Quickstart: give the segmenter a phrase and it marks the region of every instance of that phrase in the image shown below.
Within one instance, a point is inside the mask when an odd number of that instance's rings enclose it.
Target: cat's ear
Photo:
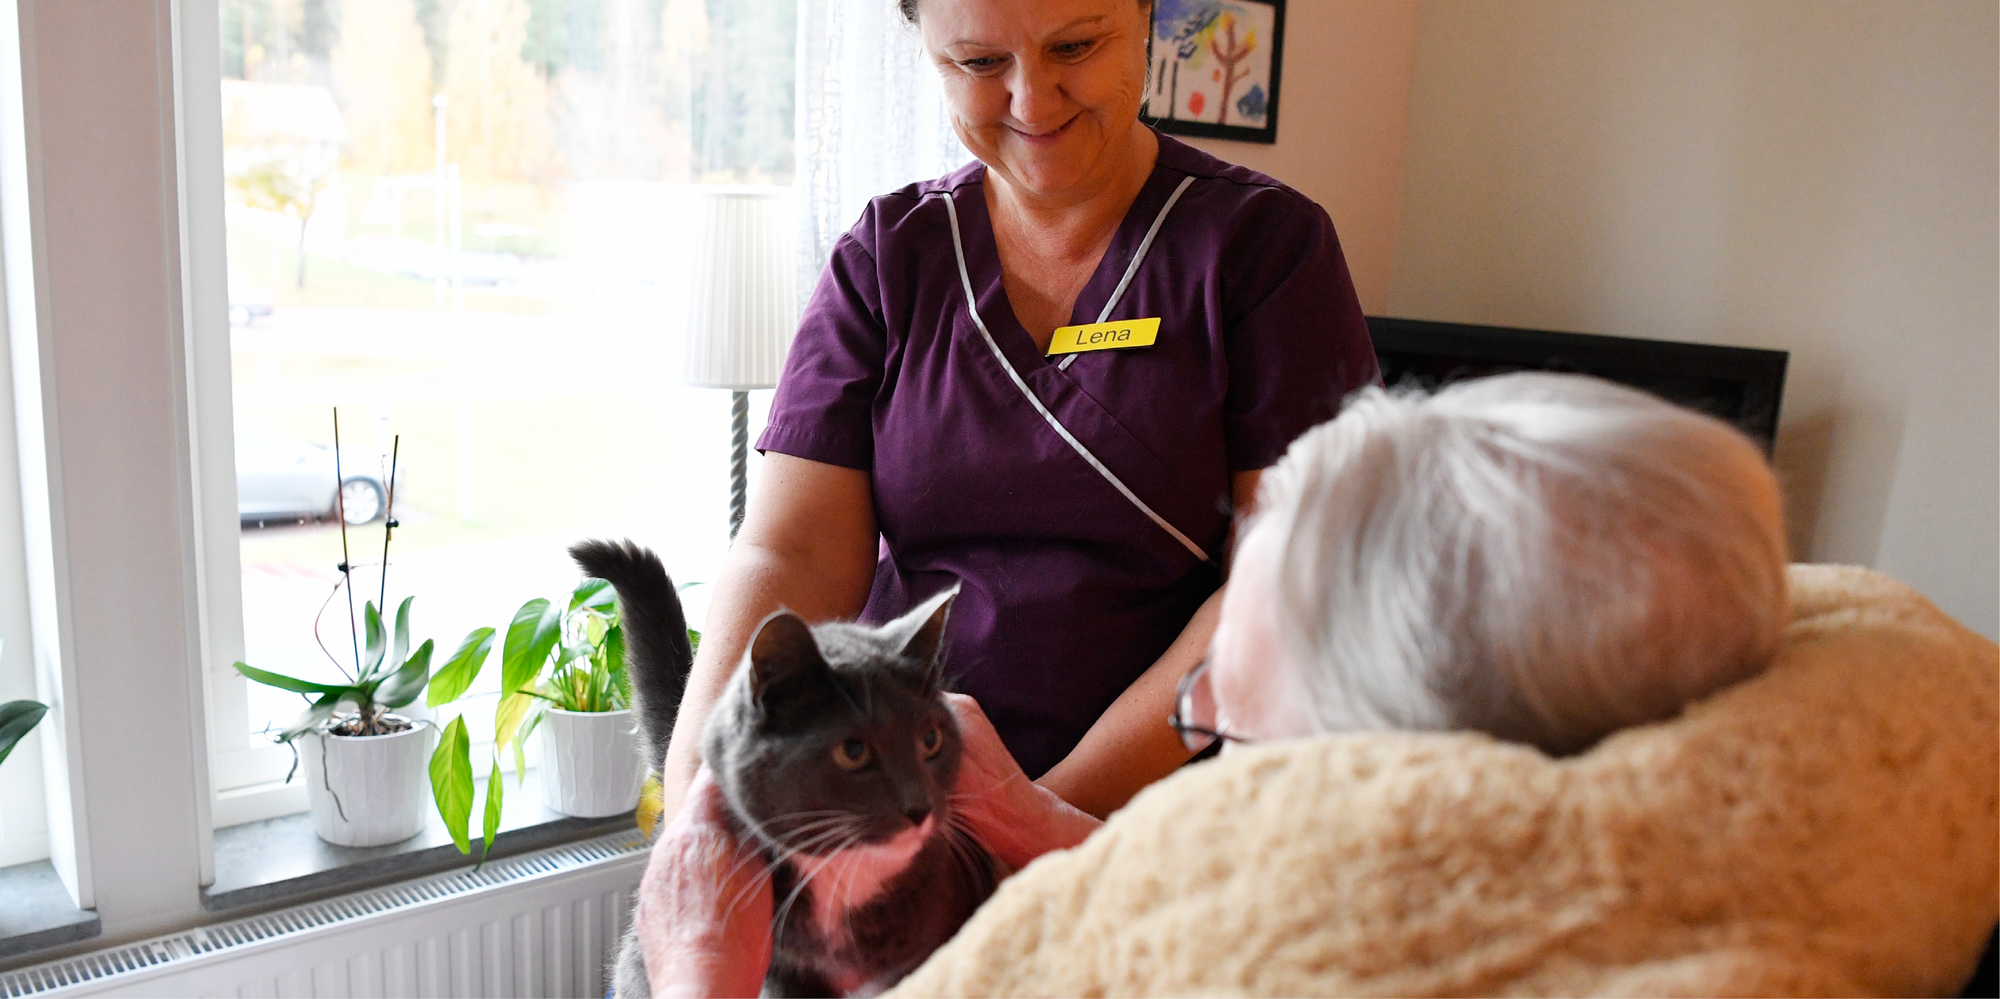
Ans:
[[[897,630],[907,632],[900,654],[905,661],[919,663],[923,687],[933,690],[941,679],[942,659],[941,654],[950,611],[960,588],[955,585],[915,608],[897,622]]]
[[[806,622],[793,612],[781,609],[767,617],[759,626],[747,653],[750,691],[753,699],[760,708],[768,707],[771,700],[797,690],[826,675],[828,667]]]

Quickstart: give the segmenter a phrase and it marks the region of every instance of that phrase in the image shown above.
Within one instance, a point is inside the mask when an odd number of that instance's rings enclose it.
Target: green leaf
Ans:
[[[517,783],[525,784],[525,743],[544,717],[546,709],[541,702],[530,699],[533,709],[513,741],[513,747],[517,771]]]
[[[486,626],[467,635],[458,649],[431,680],[427,704],[435,707],[451,702],[460,696],[472,685],[492,647],[495,629]]]
[[[396,617],[393,642],[387,660],[391,664],[406,663],[404,657],[409,647],[410,634],[409,619],[410,611],[414,596],[405,599],[399,607]]]
[[[568,610],[573,611],[582,608],[603,612],[607,612],[616,607],[615,592],[608,581],[594,578],[585,578],[573,591]]]
[[[501,820],[504,785],[504,779],[496,752],[486,786],[486,796],[483,829],[484,848],[482,856],[489,854]]]
[[[496,710],[495,721],[495,750],[507,745],[516,738],[519,727],[533,704],[535,698],[530,694],[517,691],[503,696]]]
[[[468,828],[473,790],[469,756],[469,740],[463,717],[454,719],[445,729],[430,762],[429,769],[436,807],[461,854],[470,854]]]
[[[544,666],[560,637],[561,612],[546,599],[535,598],[520,608],[508,630],[502,654],[503,666],[502,693],[512,692],[529,684]]]
[[[698,651],[701,641],[701,632],[689,628],[688,633],[691,649],[691,651]]]
[[[381,665],[387,650],[386,635],[380,615],[372,602],[364,602],[364,617],[366,644],[362,667],[357,677],[357,682],[364,682],[371,678]]]
[[[326,684],[300,680],[251,667],[241,662],[237,662],[233,665],[242,675],[255,682],[298,693],[327,693],[352,689],[346,684]]]
[[[623,677],[625,670],[625,659],[622,626],[614,626],[607,630],[600,648],[599,665],[618,677]]]
[[[411,703],[424,688],[428,680],[430,663],[434,647],[433,640],[426,639],[411,657],[375,691],[376,702],[390,708],[399,708]]]
[[[0,763],[4,763],[15,747],[41,720],[49,710],[46,705],[30,700],[19,700],[0,704]]]
[[[356,688],[346,687],[332,690],[315,701],[278,735],[277,742],[289,742],[306,733],[317,729],[330,719],[341,702],[346,700],[359,701],[361,692]]]
[[[607,683],[612,692],[612,710],[631,706],[630,678],[624,662],[624,647],[622,629],[613,629],[606,637],[604,653],[605,664],[602,668],[606,676]]]

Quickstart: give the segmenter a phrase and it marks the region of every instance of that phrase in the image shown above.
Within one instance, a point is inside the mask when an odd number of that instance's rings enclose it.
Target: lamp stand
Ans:
[[[730,536],[733,542],[745,518],[747,498],[748,414],[748,391],[733,391],[732,396],[732,428]]]

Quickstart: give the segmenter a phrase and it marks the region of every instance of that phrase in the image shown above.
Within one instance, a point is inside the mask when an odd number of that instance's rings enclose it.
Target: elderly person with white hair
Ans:
[[[1726,424],[1623,387],[1575,376],[1518,373],[1421,393],[1362,390],[1336,419],[1304,434],[1263,480],[1256,514],[1243,530],[1209,656],[1181,680],[1173,724],[1190,750],[1223,739],[1228,750],[1151,787],[1102,826],[1025,779],[969,698],[956,703],[967,742],[960,811],[989,850],[1024,869],[896,992],[909,995],[1318,994],[1927,994],[1955,992],[1996,919],[2000,653],[1889,580],[1859,571],[1786,566],[1779,488],[1759,448]],[[756,925],[714,905],[679,946],[648,952],[715,993],[756,984],[732,963],[764,946]],[[655,885],[691,916],[732,888],[721,868]],[[685,815],[668,837],[706,835]]]
[[[1756,673],[1770,659],[1787,618],[1780,490],[1757,447],[1721,422],[1621,386],[1573,376],[1521,374],[1453,385],[1434,396],[1363,391],[1339,418],[1304,435],[1267,479],[1258,515],[1240,543],[1222,620],[1210,650],[1211,677],[1193,671],[1186,723],[1231,737],[1273,738],[1376,729],[1483,732],[1560,754],[1582,750],[1618,728],[1673,716],[1685,705]]]

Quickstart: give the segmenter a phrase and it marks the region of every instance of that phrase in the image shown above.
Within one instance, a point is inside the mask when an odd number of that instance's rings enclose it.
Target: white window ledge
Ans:
[[[202,907],[211,913],[295,903],[474,864],[480,860],[479,813],[473,814],[473,855],[460,854],[433,808],[424,831],[402,843],[370,848],[338,847],[318,839],[307,811],[215,829],[216,882],[202,891]],[[630,828],[634,840],[640,838],[631,813],[596,819],[571,818],[547,809],[542,804],[538,769],[530,768],[524,784],[507,777],[500,829],[493,844],[492,857],[509,856]],[[484,802],[482,783],[474,802]]]

